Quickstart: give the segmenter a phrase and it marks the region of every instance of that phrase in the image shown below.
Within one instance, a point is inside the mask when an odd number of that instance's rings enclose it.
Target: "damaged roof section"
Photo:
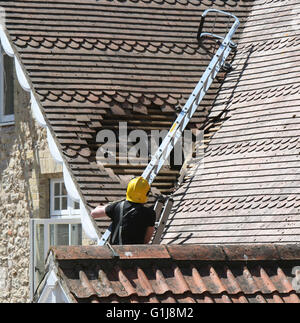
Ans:
[[[166,246],[158,245],[114,246],[115,251],[119,254],[119,259],[114,258],[111,251],[107,246],[103,247],[53,247],[49,252],[50,267],[54,265],[61,283],[73,302],[84,303],[88,302],[147,303],[227,303],[236,302],[249,303],[300,302],[299,293],[295,289],[296,270],[300,259],[299,245],[274,245],[267,244],[254,246],[186,245],[178,245]]]
[[[87,203],[91,207],[124,197],[126,183],[131,176],[140,175],[147,163],[135,166],[106,165],[98,166],[96,155],[99,145],[96,139],[98,132],[103,129],[118,130],[119,121],[128,121],[128,130],[139,129],[150,131],[154,129],[169,129],[177,114],[176,106],[182,106],[199,80],[211,57],[212,44],[208,43],[206,48],[198,46],[197,35],[201,14],[212,5],[216,8],[233,12],[238,15],[242,22],[246,20],[251,5],[246,1],[196,1],[192,0],[164,1],[120,1],[116,0],[38,1],[24,1],[0,1],[0,5],[6,9],[6,25],[11,39],[16,48],[36,95],[43,107],[46,119],[53,131],[66,160]],[[201,128],[223,79],[216,81],[192,121],[191,126]],[[170,192],[176,182],[178,169],[165,168],[152,186],[165,194]],[[216,27],[221,30],[221,24],[217,22]],[[208,20],[210,26],[214,23]]]

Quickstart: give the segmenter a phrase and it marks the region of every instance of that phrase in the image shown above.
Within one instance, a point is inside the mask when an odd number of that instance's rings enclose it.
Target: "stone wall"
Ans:
[[[30,218],[49,218],[49,184],[51,178],[63,178],[62,166],[56,163],[49,152],[46,135],[46,130],[37,125],[31,114],[29,95],[18,88],[19,101],[15,109],[15,124],[7,126],[0,126],[0,303],[26,303],[30,301]],[[83,244],[92,244],[93,242],[86,237],[83,232]]]
[[[48,149],[45,129],[38,126],[32,116],[30,104],[30,96],[19,85],[14,74],[15,84],[14,93],[15,123],[11,125],[0,125],[0,303],[7,302],[30,302],[30,218],[44,218],[49,216],[49,177],[62,177],[62,167],[54,163]]]
[[[0,127],[0,302],[29,302],[29,257],[30,253],[29,234],[29,219],[32,215],[33,201],[35,197],[31,186],[30,179],[34,170],[34,152],[35,148],[42,140],[43,135],[40,130],[36,127],[31,115],[29,104],[29,96],[18,87],[19,104],[15,107],[15,124],[13,125]]]
[[[50,178],[63,178],[62,167],[53,160],[48,147],[46,130],[36,123],[32,115],[30,103],[30,95],[21,88],[14,74],[14,98],[15,122],[10,125],[0,125],[0,303],[30,302],[30,218],[49,218],[49,198]],[[83,244],[94,244],[87,238],[83,232]]]

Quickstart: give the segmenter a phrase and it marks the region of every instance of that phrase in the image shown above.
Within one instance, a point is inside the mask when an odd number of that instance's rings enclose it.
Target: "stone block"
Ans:
[[[4,267],[0,267],[0,290],[2,290],[6,289],[6,284],[8,273],[8,268]]]
[[[51,174],[62,173],[62,165],[59,164],[54,161],[53,158],[44,158],[40,159],[40,170],[41,174]]]

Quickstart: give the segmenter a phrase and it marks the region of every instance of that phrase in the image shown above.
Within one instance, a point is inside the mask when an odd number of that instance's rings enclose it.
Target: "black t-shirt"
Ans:
[[[124,204],[123,215],[132,209],[134,210],[128,214],[123,218],[122,225],[122,245],[131,244],[143,244],[146,232],[147,227],[153,227],[155,224],[156,215],[154,210],[138,203],[133,203],[126,200]],[[111,240],[114,234],[115,229],[119,222],[120,216],[120,208],[121,202],[115,202],[106,206],[105,211],[108,217],[110,217],[112,221],[112,227]],[[119,244],[119,233],[117,233],[115,240],[112,244]]]

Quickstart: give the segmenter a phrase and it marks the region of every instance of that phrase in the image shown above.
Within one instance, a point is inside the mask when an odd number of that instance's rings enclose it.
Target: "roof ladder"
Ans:
[[[156,213],[155,233],[151,243],[154,244],[159,244],[161,239],[162,234],[164,230],[167,220],[173,205],[173,201],[172,197],[168,196],[165,197],[160,195],[155,205],[154,209]]]
[[[218,49],[192,93],[187,101],[158,149],[147,166],[142,175],[148,182],[151,187],[151,185],[170,154],[187,125],[191,119],[221,68],[229,69],[226,60],[232,50],[236,48],[236,44],[231,40],[239,25],[239,21],[237,17],[230,13],[215,9],[208,9],[203,12],[200,23],[197,38],[199,42],[206,36],[216,38],[222,41]],[[213,28],[215,28],[216,20],[218,15],[223,16],[227,16],[228,22],[226,35],[223,37],[214,33],[202,32],[206,18],[209,13],[214,13],[216,17],[214,21]],[[163,231],[164,226],[171,209],[170,204],[172,202],[167,200],[164,205],[164,209],[159,220],[157,231],[153,240],[154,241],[158,242]],[[104,245],[109,239],[111,232],[111,224],[110,226],[99,241],[98,245]],[[234,21],[229,30],[232,17]],[[159,207],[157,202],[155,206]]]

